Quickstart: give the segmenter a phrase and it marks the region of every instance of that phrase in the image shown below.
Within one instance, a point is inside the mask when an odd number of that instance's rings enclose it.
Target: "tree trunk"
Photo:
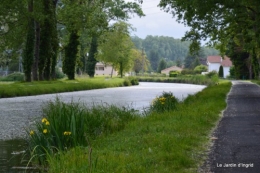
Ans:
[[[78,31],[72,31],[70,34],[69,42],[67,46],[65,48],[65,57],[63,61],[63,72],[67,75],[69,80],[74,80],[75,78],[75,72],[76,62],[78,50],[79,43],[78,38],[79,40]]]
[[[31,16],[28,21],[28,25],[27,36],[25,48],[23,52],[23,65],[25,76],[25,81],[27,82],[31,82],[32,79],[31,78],[32,67],[34,55],[34,43],[35,35],[34,20]],[[28,2],[28,10],[31,14],[33,11],[33,0],[30,0],[32,1]]]
[[[38,70],[39,56],[40,40],[40,27],[39,23],[35,21],[35,43],[34,50],[35,48],[34,56],[34,60],[33,64],[32,69],[33,80],[37,81],[39,80],[38,75]]]
[[[122,79],[123,77],[123,64],[124,63],[120,62],[120,75]]]
[[[111,79],[112,77],[114,68],[113,67],[112,65],[111,75]]]

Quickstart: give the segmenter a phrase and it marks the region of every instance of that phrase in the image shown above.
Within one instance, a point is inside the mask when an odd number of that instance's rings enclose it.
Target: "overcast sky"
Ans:
[[[172,16],[171,14],[165,12],[158,7],[156,6],[159,4],[160,0],[144,0],[142,7],[143,10],[146,15],[145,17],[140,18],[137,16],[135,16],[131,19],[128,22],[133,25],[134,28],[136,28],[136,32],[133,32],[132,35],[135,35],[141,38],[145,38],[147,35],[160,36],[168,36],[176,38],[181,38],[184,36],[185,32],[189,30],[189,28],[184,26],[183,24],[179,24]],[[125,0],[128,1],[134,1],[132,0]]]

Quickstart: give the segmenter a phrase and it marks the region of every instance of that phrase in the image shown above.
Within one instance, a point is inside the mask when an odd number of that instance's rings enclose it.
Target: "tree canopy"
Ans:
[[[198,49],[200,44],[198,40],[205,40],[210,38],[210,43],[214,45],[218,45],[222,53],[225,53],[226,47],[229,44],[230,40],[234,40],[245,50],[249,52],[255,51],[259,56],[260,46],[260,25],[259,21],[260,17],[260,0],[238,0],[240,1],[226,0],[219,1],[211,0],[194,0],[190,1],[176,0],[161,0],[159,6],[165,10],[166,12],[170,12],[173,16],[177,17],[177,21],[191,27],[190,31],[185,33],[184,40],[192,41],[191,47],[191,51],[194,51]]]
[[[134,45],[129,35],[129,24],[121,21],[119,22],[118,22],[113,25],[111,30],[106,32],[102,34],[98,48],[97,59],[98,60],[105,63],[111,64],[114,68],[118,70],[120,74],[122,78],[124,72],[127,72],[132,68],[133,64],[133,59],[131,55],[131,51],[134,46]]]

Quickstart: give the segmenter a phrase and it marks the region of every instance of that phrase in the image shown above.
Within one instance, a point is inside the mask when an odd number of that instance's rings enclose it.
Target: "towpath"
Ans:
[[[227,98],[227,108],[224,112],[223,117],[213,135],[215,140],[211,151],[209,155],[208,164],[208,170],[203,172],[220,173],[260,173],[260,88],[258,85],[248,82],[238,81],[234,81],[232,88]]]

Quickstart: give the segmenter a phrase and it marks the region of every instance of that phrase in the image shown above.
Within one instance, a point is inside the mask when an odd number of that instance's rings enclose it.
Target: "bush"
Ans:
[[[139,83],[138,79],[135,77],[128,77],[127,79],[130,81],[131,85],[138,85]]]
[[[192,70],[190,69],[183,69],[181,72],[182,75],[191,75],[196,73]]]
[[[2,78],[1,81],[24,81],[24,73],[22,73],[16,72],[18,73],[14,73],[7,75],[7,76]]]
[[[61,79],[65,77],[66,76],[62,71],[60,68],[56,67],[55,70],[56,79]]]
[[[126,77],[123,83],[124,86],[131,86],[131,83],[129,79],[127,78]]]
[[[179,101],[178,100],[171,92],[162,92],[164,93],[160,96],[155,98],[149,108],[149,111],[153,111],[160,112],[170,111],[176,109],[176,106]]]
[[[194,69],[195,73],[200,74],[203,72],[206,72],[208,70],[207,66],[203,65],[198,65],[200,66],[196,66]]]
[[[176,77],[181,73],[178,71],[170,71],[169,76],[170,77]]]
[[[212,76],[217,76],[219,74],[215,71],[212,71],[206,74],[206,76],[210,78],[214,77]]]
[[[221,78],[225,77],[224,76],[223,66],[221,65],[219,68],[218,76]]]

